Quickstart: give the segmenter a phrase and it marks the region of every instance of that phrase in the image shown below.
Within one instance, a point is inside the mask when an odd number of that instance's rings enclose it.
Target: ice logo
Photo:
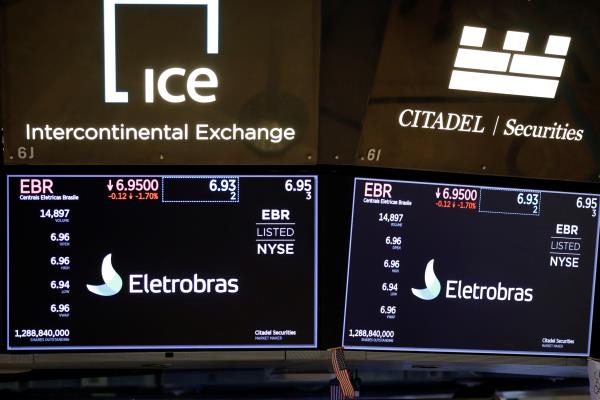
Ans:
[[[104,296],[112,296],[118,294],[122,288],[123,284],[122,279],[112,266],[111,254],[107,254],[104,258],[102,263],[101,272],[104,284],[100,285],[86,285],[88,290],[93,293],[97,295]]]
[[[434,263],[434,259],[431,259],[428,263],[426,267],[425,274],[425,283],[426,287],[422,289],[416,289],[412,288],[412,293],[417,297],[423,300],[432,300],[436,298],[439,294],[441,290],[441,286],[440,282],[436,276],[433,267]]]

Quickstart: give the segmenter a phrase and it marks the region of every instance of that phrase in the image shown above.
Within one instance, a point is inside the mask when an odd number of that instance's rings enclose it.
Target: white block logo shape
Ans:
[[[547,98],[554,99],[570,43],[571,37],[550,35],[546,44],[544,57],[524,54],[529,36],[527,32],[507,31],[502,52],[482,50],[487,28],[464,26],[460,41],[460,45],[456,58],[448,89]]]

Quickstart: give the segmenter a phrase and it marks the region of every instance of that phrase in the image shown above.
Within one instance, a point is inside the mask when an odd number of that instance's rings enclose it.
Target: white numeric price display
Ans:
[[[237,190],[237,179],[211,179],[209,182],[209,188],[211,192],[233,192]]]
[[[517,198],[517,203],[520,205],[534,205],[534,206],[539,204],[539,193],[518,193]]]
[[[440,188],[436,188],[436,198],[441,198],[445,200],[471,201],[477,200],[478,196],[478,189],[462,188],[453,187],[455,188],[445,187],[440,190]]]
[[[387,292],[397,292],[398,290],[398,283],[394,282],[384,282],[381,287],[382,291]]]
[[[378,221],[383,222],[402,222],[404,215],[405,214],[399,213],[379,213]]]
[[[380,313],[384,315],[395,315],[397,310],[396,306],[381,306],[380,309]]]
[[[70,241],[70,234],[68,233],[54,233],[54,232],[50,234],[50,240],[53,242],[66,242]]]
[[[52,280],[50,283],[50,288],[52,289],[56,289],[60,290],[64,289],[68,289],[70,288],[70,284],[69,280]]]
[[[54,256],[50,258],[50,264],[54,266],[59,266],[70,265],[70,258],[69,256],[59,257]]]
[[[70,213],[70,209],[41,209],[40,212],[40,218],[44,219],[45,218],[53,219],[54,218],[68,218],[68,217]]]
[[[70,329],[18,329],[14,331],[14,338],[46,338],[69,337],[70,335]]]
[[[51,304],[50,308],[50,312],[55,313],[69,313],[70,311],[70,304]]]
[[[238,179],[225,178],[219,179],[211,179],[209,182],[209,190],[212,192],[229,192],[230,200],[237,200]]]
[[[144,191],[157,191],[160,185],[158,179],[149,179],[138,178],[134,179],[117,179],[113,185],[112,179],[108,181],[107,187],[110,192],[113,188],[118,192],[131,192],[135,191],[139,192]]]
[[[396,246],[400,246],[402,242],[402,238],[399,236],[387,236],[385,240],[385,243],[388,245]]]
[[[362,338],[394,338],[395,334],[394,330],[362,329],[349,329],[348,332],[349,337]]]
[[[592,217],[596,217],[597,215],[598,203],[598,198],[596,197],[579,196],[576,200],[576,207],[579,209],[590,209],[592,213]]]
[[[312,200],[312,191],[313,187],[312,183],[312,179],[287,179],[284,185],[286,192],[304,192],[307,200]]]

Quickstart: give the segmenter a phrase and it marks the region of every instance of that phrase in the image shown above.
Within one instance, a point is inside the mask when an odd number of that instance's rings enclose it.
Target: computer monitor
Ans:
[[[347,349],[573,356],[589,356],[598,247],[598,194],[561,192],[545,190],[361,178],[355,178],[344,322],[343,343]]]
[[[215,176],[173,175],[8,175],[7,180],[7,351],[150,350],[316,348],[317,216],[317,176],[219,175]]]

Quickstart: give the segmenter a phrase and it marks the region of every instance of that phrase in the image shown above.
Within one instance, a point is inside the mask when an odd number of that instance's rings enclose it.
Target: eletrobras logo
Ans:
[[[157,278],[150,278],[148,274],[130,274],[128,281],[129,294],[200,294],[211,293],[224,294],[222,293],[234,294],[239,291],[238,278],[233,278],[228,279],[222,278],[200,278],[195,273],[192,278],[171,278],[164,276]],[[101,272],[104,284],[98,285],[86,285],[88,290],[92,293],[102,296],[113,296],[121,291],[123,284],[122,278],[115,270],[112,264],[112,255],[108,254],[104,258],[102,263]]]
[[[466,284],[461,280],[448,280],[446,283],[445,298],[450,299],[473,300],[504,301],[527,302],[533,301],[533,288],[507,287],[500,282],[491,286],[483,285],[476,283]],[[441,291],[441,284],[439,280],[436,276],[433,268],[434,264],[434,258],[428,262],[425,271],[425,288],[421,289],[412,288],[412,293],[417,297],[423,300],[432,300],[438,297]]]
[[[412,293],[417,297],[424,300],[431,300],[437,298],[441,290],[441,286],[440,282],[436,276],[433,268],[434,262],[433,259],[428,262],[426,267],[425,274],[425,281],[426,287],[422,289],[416,289],[412,288]]]
[[[123,284],[122,279],[118,273],[117,273],[112,265],[112,255],[108,254],[103,260],[101,269],[101,273],[104,283],[105,284],[99,285],[86,285],[88,290],[93,293],[102,296],[112,296],[119,293],[122,288]]]

